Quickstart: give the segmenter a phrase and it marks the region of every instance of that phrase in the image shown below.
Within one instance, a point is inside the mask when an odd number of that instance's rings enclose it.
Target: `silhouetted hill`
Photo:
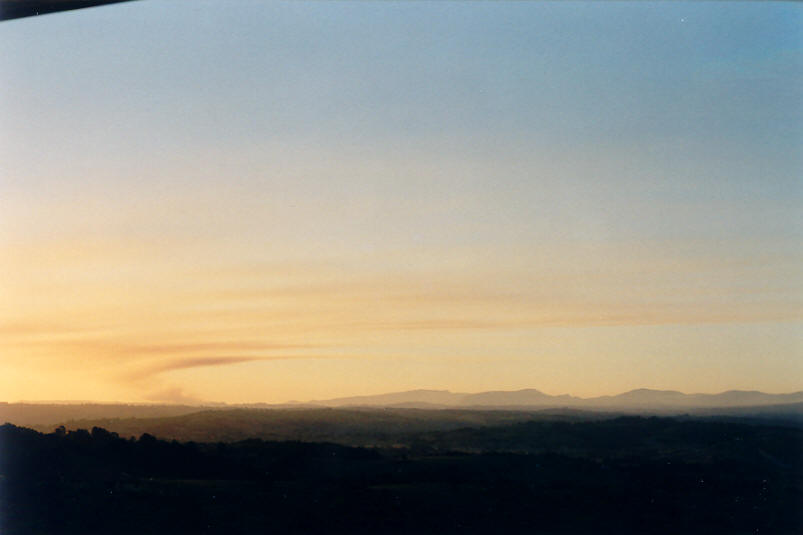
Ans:
[[[465,394],[454,393],[444,390],[419,390],[392,393],[369,396],[356,396],[309,402],[314,404],[334,407],[347,406],[386,406],[420,404],[431,406],[454,406],[459,405]]]
[[[769,394],[756,391],[729,391],[717,394],[685,394],[680,392],[639,389],[612,396],[584,398],[568,395],[551,396],[534,388],[515,391],[492,391],[469,394],[465,393],[454,393],[444,390],[416,390],[371,396],[359,396],[301,403],[268,404],[262,403],[231,405],[210,402],[202,406],[177,405],[77,403],[0,403],[0,422],[39,427],[76,420],[90,420],[120,418],[154,418],[183,415],[205,409],[221,407],[281,410],[292,409],[334,407],[338,408],[372,407],[435,409],[500,409],[517,411],[567,408],[590,411],[599,410],[619,412],[681,414],[687,412],[705,412],[709,409],[753,408],[789,405],[790,410],[803,403],[803,391],[786,394]]]
[[[638,389],[615,396],[592,398],[583,401],[600,407],[647,408],[720,408],[743,407],[799,403],[803,402],[803,391],[785,394],[769,394],[756,391],[741,391],[733,390],[715,394],[686,394],[675,391],[664,391],[644,389]]]
[[[551,396],[534,389],[526,389],[517,391],[492,391],[466,395],[461,401],[461,405],[466,406],[504,406],[508,405],[525,406],[576,406],[581,399],[569,395]]]
[[[327,441],[353,445],[389,445],[397,443],[401,437],[412,433],[449,430],[470,427],[494,426],[537,419],[585,419],[611,416],[542,413],[529,411],[426,410],[418,409],[318,408],[314,409],[241,409],[207,410],[173,417],[155,418],[90,419],[63,423],[69,429],[102,427],[126,437],[148,433],[163,439],[204,442],[229,442],[251,438],[271,440]],[[55,426],[37,426],[40,431],[51,431]]]
[[[407,446],[420,443],[430,433],[487,428],[490,435],[503,426],[530,422],[539,423],[559,422],[572,423],[605,421],[624,415],[620,412],[585,411],[576,409],[508,410],[439,409],[375,408],[249,409],[215,409],[162,418],[117,418],[74,420],[62,424],[68,429],[101,427],[125,437],[137,436],[147,433],[162,439],[203,442],[232,442],[253,438],[268,440],[290,440],[314,442],[328,442],[356,446]],[[698,413],[681,416],[686,419],[712,421],[717,420],[744,423],[782,425],[803,428],[803,404],[725,409],[701,409]],[[56,425],[42,425],[35,428],[43,432],[52,431]]]
[[[174,416],[196,412],[200,409],[196,406],[174,405],[146,405],[82,403],[78,404],[12,403],[0,402],[0,423],[8,422],[18,425],[32,427],[46,427],[77,420],[112,418],[149,418]]]
[[[225,444],[166,442],[146,434],[130,441],[101,428],[45,434],[7,424],[0,427],[0,509],[0,530],[4,535],[43,534],[249,534],[256,533],[485,534],[728,534],[800,534],[803,523],[800,506],[803,495],[803,431],[791,428],[658,418],[625,417],[587,422],[530,421],[499,426],[423,432],[411,447],[355,448],[323,443],[270,442],[254,439]]]

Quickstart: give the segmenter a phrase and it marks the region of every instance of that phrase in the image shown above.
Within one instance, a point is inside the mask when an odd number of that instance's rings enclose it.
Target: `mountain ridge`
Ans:
[[[679,391],[642,388],[627,391],[620,394],[583,398],[567,394],[550,395],[532,387],[513,391],[489,391],[473,393],[452,392],[447,390],[433,390],[419,389],[374,395],[356,396],[310,401],[304,405],[335,407],[360,406],[378,407],[420,406],[451,408],[525,406],[544,408],[558,408],[563,407],[584,408],[690,408],[739,407],[803,403],[803,391],[778,394],[773,394],[752,390],[729,390],[717,393],[684,393]]]

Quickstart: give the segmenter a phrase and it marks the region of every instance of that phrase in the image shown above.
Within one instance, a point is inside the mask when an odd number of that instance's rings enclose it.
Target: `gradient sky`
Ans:
[[[794,3],[308,2],[151,0],[5,22],[0,33],[0,399],[279,402],[422,388],[462,391],[537,388],[551,394],[602,395],[643,387],[710,393],[733,388],[781,392],[803,390],[803,9]]]

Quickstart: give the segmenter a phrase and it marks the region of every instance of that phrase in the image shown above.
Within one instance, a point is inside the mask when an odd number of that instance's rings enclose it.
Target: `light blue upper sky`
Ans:
[[[803,70],[800,6],[787,3],[659,3],[441,2],[148,2],[22,20],[4,24],[2,35],[2,158],[7,168],[5,188],[23,180],[31,188],[42,187],[72,173],[100,182],[165,180],[160,174],[147,172],[170,159],[202,160],[207,152],[305,150],[378,157],[537,162],[552,168],[539,177],[530,170],[467,177],[448,186],[505,206],[521,221],[529,209],[518,202],[540,189],[556,189],[548,175],[559,175],[566,197],[582,197],[589,188],[594,202],[579,206],[621,232],[729,234],[800,238],[800,187]],[[369,188],[383,199],[399,195],[426,196],[434,193],[413,181],[385,176],[373,178]],[[648,203],[658,210],[675,202],[692,202],[698,207],[656,218],[636,205]],[[85,172],[100,164],[143,172]],[[190,186],[206,175],[174,177]],[[723,217],[724,225],[705,219],[712,210]],[[316,182],[306,187],[330,189],[334,186]]]

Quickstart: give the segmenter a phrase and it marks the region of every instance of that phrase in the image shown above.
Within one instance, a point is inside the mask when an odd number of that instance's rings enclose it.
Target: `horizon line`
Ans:
[[[803,389],[783,392],[770,392],[753,389],[744,389],[734,388],[716,392],[685,392],[678,390],[660,389],[641,387],[620,392],[616,394],[607,394],[585,397],[577,396],[569,393],[557,394],[550,394],[533,387],[512,390],[484,390],[473,392],[459,392],[446,389],[432,389],[420,388],[372,394],[361,394],[303,401],[295,400],[290,400],[278,402],[256,401],[240,402],[232,402],[208,400],[200,400],[192,402],[146,401],[62,400],[28,400],[0,401],[0,404],[63,405],[129,405],[152,406],[180,406],[203,407],[225,406],[234,407],[252,405],[259,405],[280,406],[295,405],[299,406],[321,404],[327,402],[353,398],[364,398],[420,392],[434,392],[468,396],[489,393],[515,393],[527,391],[536,391],[549,397],[569,397],[580,400],[590,400],[615,397],[634,392],[643,391],[666,393],[676,393],[686,396],[702,395],[707,396],[715,396],[730,393],[756,393],[770,395],[787,395],[803,393]]]

